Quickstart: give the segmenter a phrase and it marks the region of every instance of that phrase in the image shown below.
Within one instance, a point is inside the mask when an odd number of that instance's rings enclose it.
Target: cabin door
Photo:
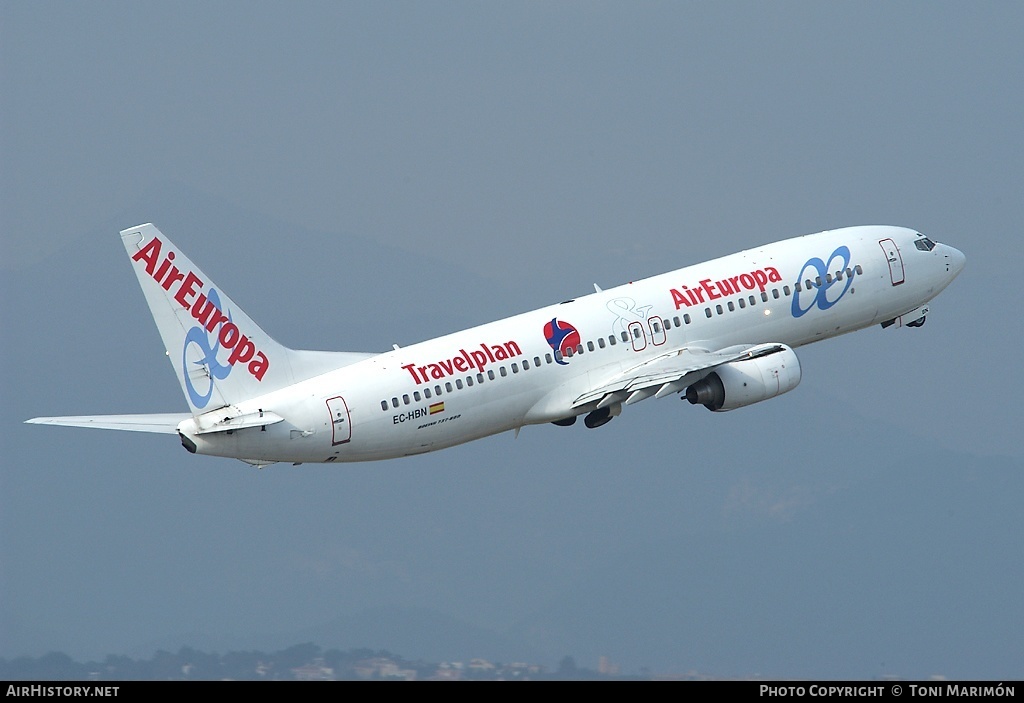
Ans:
[[[887,238],[879,241],[888,262],[892,284],[894,286],[902,284],[905,280],[905,275],[903,262],[898,248],[894,240]]]
[[[346,443],[351,440],[351,423],[349,411],[346,402],[340,395],[326,400],[326,403],[331,416],[332,428],[332,445],[337,445]]]

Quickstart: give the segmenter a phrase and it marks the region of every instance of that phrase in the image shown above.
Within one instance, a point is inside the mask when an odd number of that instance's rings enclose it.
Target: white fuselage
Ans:
[[[184,420],[177,429],[201,453],[264,462],[340,462],[385,459],[436,450],[526,425],[558,421],[595,410],[598,400],[577,404],[587,392],[647,361],[679,349],[717,350],[738,345],[779,343],[794,347],[882,323],[919,309],[950,283],[964,265],[960,251],[938,243],[930,251],[914,246],[923,236],[909,228],[864,226],[812,234],[763,246],[384,353],[232,406],[230,414],[274,413],[284,421],[227,432],[197,434],[195,419]]]

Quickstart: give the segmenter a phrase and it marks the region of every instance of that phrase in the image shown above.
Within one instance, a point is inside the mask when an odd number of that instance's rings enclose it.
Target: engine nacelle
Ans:
[[[795,352],[786,345],[782,350],[762,357],[725,364],[687,388],[685,397],[692,404],[701,404],[713,411],[727,411],[769,399],[787,392],[796,387],[801,379],[800,364]]]

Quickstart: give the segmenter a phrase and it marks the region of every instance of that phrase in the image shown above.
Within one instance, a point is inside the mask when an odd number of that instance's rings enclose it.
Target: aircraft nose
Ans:
[[[964,268],[966,261],[965,255],[957,249],[952,247],[948,247],[948,252],[947,256],[950,262],[950,267],[955,278]]]

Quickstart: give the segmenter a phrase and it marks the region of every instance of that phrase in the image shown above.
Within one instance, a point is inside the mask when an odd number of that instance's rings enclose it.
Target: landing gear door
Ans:
[[[879,241],[888,262],[893,287],[902,284],[905,279],[904,267],[901,255],[896,244],[892,239],[887,238]]]
[[[342,396],[338,396],[325,400],[330,413],[333,433],[332,438],[332,445],[337,445],[346,443],[351,440],[351,423],[349,411],[346,403]]]

